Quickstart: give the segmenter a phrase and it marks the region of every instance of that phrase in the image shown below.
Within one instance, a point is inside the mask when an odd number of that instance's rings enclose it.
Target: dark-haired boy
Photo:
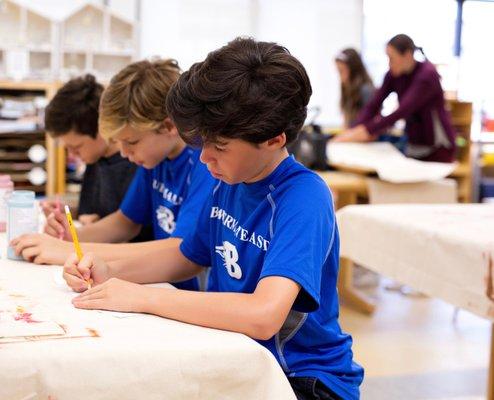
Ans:
[[[336,288],[339,253],[339,238],[330,193],[323,181],[288,155],[286,145],[295,139],[305,119],[311,88],[305,68],[280,45],[246,39],[238,39],[209,54],[205,61],[194,65],[175,83],[167,97],[167,109],[185,141],[202,147],[201,159],[216,178],[220,179],[193,232],[185,237],[180,248],[168,249],[139,258],[106,263],[89,255],[78,262],[74,256],[65,263],[64,278],[75,291],[86,290],[85,279],[92,277],[96,286],[73,299],[75,307],[144,312],[199,325],[243,333],[257,340],[274,354],[287,376],[299,399],[358,399],[363,369],[352,361],[351,337],[341,331],[338,321],[338,299]],[[146,287],[135,283],[182,280],[198,274],[204,266],[212,266],[209,293],[186,292]]]

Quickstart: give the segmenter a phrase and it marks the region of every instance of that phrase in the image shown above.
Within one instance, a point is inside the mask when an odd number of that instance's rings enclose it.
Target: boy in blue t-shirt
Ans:
[[[179,248],[169,249],[142,258],[107,263],[89,255],[79,262],[74,257],[66,262],[64,277],[75,291],[86,290],[84,279],[92,277],[97,285],[72,300],[75,307],[144,312],[203,326],[243,333],[255,339],[272,352],[288,377],[298,399],[358,399],[364,370],[352,360],[351,337],[341,331],[338,321],[339,308],[336,288],[339,254],[339,238],[329,189],[319,177],[289,156],[285,146],[295,139],[305,119],[311,88],[305,69],[286,49],[273,43],[257,42],[251,39],[238,39],[209,54],[205,61],[193,65],[173,86],[167,98],[167,109],[185,141],[202,147],[201,158],[213,176],[219,179],[195,227],[184,239]],[[211,266],[208,293],[199,293],[146,287],[136,283],[179,280],[196,274],[205,266]]]
[[[99,131],[106,140],[118,143],[122,156],[137,164],[138,168],[118,210],[90,225],[79,228],[78,233],[83,253],[93,252],[107,261],[132,257],[161,249],[168,246],[178,246],[184,236],[195,227],[202,207],[211,194],[215,181],[204,164],[199,161],[200,151],[189,147],[180,137],[174,124],[168,117],[165,106],[166,96],[171,86],[181,74],[176,61],[168,60],[141,61],[129,65],[115,75],[101,97],[99,113]],[[57,264],[63,264],[73,249],[65,215],[60,212],[49,216],[45,230],[46,234],[34,236],[20,241],[16,250],[28,256],[37,251],[47,253],[53,256],[43,258]],[[141,226],[152,226],[155,240],[141,243],[126,243],[140,232]],[[198,289],[198,283],[196,278],[176,285],[181,288]],[[58,235],[64,235],[64,241],[58,239]]]

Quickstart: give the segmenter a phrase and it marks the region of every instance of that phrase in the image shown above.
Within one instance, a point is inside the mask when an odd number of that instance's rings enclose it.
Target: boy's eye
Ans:
[[[138,143],[139,141],[140,140],[137,140],[133,141],[127,141],[127,144],[130,145],[134,145]]]
[[[216,151],[221,152],[225,151],[226,149],[223,147],[221,147],[217,145],[214,146],[214,147]]]

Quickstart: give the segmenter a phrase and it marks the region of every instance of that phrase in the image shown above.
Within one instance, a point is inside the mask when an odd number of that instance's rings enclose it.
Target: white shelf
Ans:
[[[95,54],[93,58],[93,69],[98,72],[99,78],[103,81],[107,81],[111,79],[115,72],[122,69],[132,61],[132,58],[129,56],[119,56],[100,54]]]
[[[93,54],[95,55],[108,56],[113,57],[111,56],[120,57],[133,57],[135,53],[134,51],[130,50],[117,50],[107,49],[109,50],[94,51]]]
[[[108,43],[113,50],[132,51],[134,43],[133,40],[133,26],[125,21],[124,21],[113,16],[111,16],[110,21],[110,35]]]
[[[0,76],[5,74],[5,61],[4,52],[1,48],[0,50]]]
[[[112,12],[110,8],[89,1],[62,19],[52,19],[29,8],[18,0],[0,0],[0,79],[7,77],[17,79],[34,78],[66,79],[87,72],[95,74],[97,78],[106,80],[126,65],[134,60],[137,53],[135,37],[135,31],[137,24]]]
[[[52,24],[53,22],[47,19],[32,12],[27,11],[27,20],[25,34],[26,45],[35,47],[38,46],[43,47],[50,46],[52,42]]]
[[[6,47],[19,44],[21,37],[20,31],[21,27],[21,7],[7,0],[0,2],[0,43]]]
[[[102,11],[94,6],[88,4],[62,22],[62,46],[65,48],[83,48],[89,51],[93,50],[100,49],[102,45],[103,29],[103,21],[104,17]]]
[[[87,63],[86,58],[86,54],[83,52],[73,52],[69,53],[64,53],[63,57],[63,61],[61,67],[64,70],[75,70],[82,71],[86,69],[86,65]]]

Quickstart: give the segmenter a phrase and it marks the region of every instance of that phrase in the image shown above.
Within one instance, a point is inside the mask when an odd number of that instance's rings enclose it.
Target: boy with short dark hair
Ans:
[[[98,130],[99,104],[103,90],[103,86],[97,82],[93,75],[88,74],[82,77],[72,79],[60,88],[48,105],[45,111],[45,127],[50,136],[57,138],[64,144],[69,153],[79,158],[87,165],[83,180],[78,207],[79,220],[84,224],[92,223],[110,214],[118,209],[135,172],[136,166],[120,155],[118,148],[114,143],[105,141]],[[47,217],[58,205],[54,202],[47,201],[42,204]]]
[[[273,353],[288,377],[298,399],[358,399],[363,369],[352,361],[351,337],[341,331],[338,321],[339,308],[336,287],[339,257],[339,239],[330,193],[323,181],[288,155],[285,145],[295,139],[306,117],[307,107],[312,90],[304,66],[284,48],[274,43],[258,42],[251,39],[237,39],[208,55],[205,61],[193,65],[172,87],[167,98],[167,109],[185,142],[202,146],[201,160],[219,180],[193,231],[185,237],[179,248],[169,249],[139,258],[106,263],[89,255],[78,262],[74,256],[65,263],[64,278],[75,291],[86,291],[73,300],[75,307],[144,312],[198,325],[243,333],[255,339]],[[204,266],[211,266],[210,285],[207,293],[190,292],[147,287],[137,284],[161,281],[172,282],[198,274]],[[84,280],[93,277],[96,286],[88,290]]]

